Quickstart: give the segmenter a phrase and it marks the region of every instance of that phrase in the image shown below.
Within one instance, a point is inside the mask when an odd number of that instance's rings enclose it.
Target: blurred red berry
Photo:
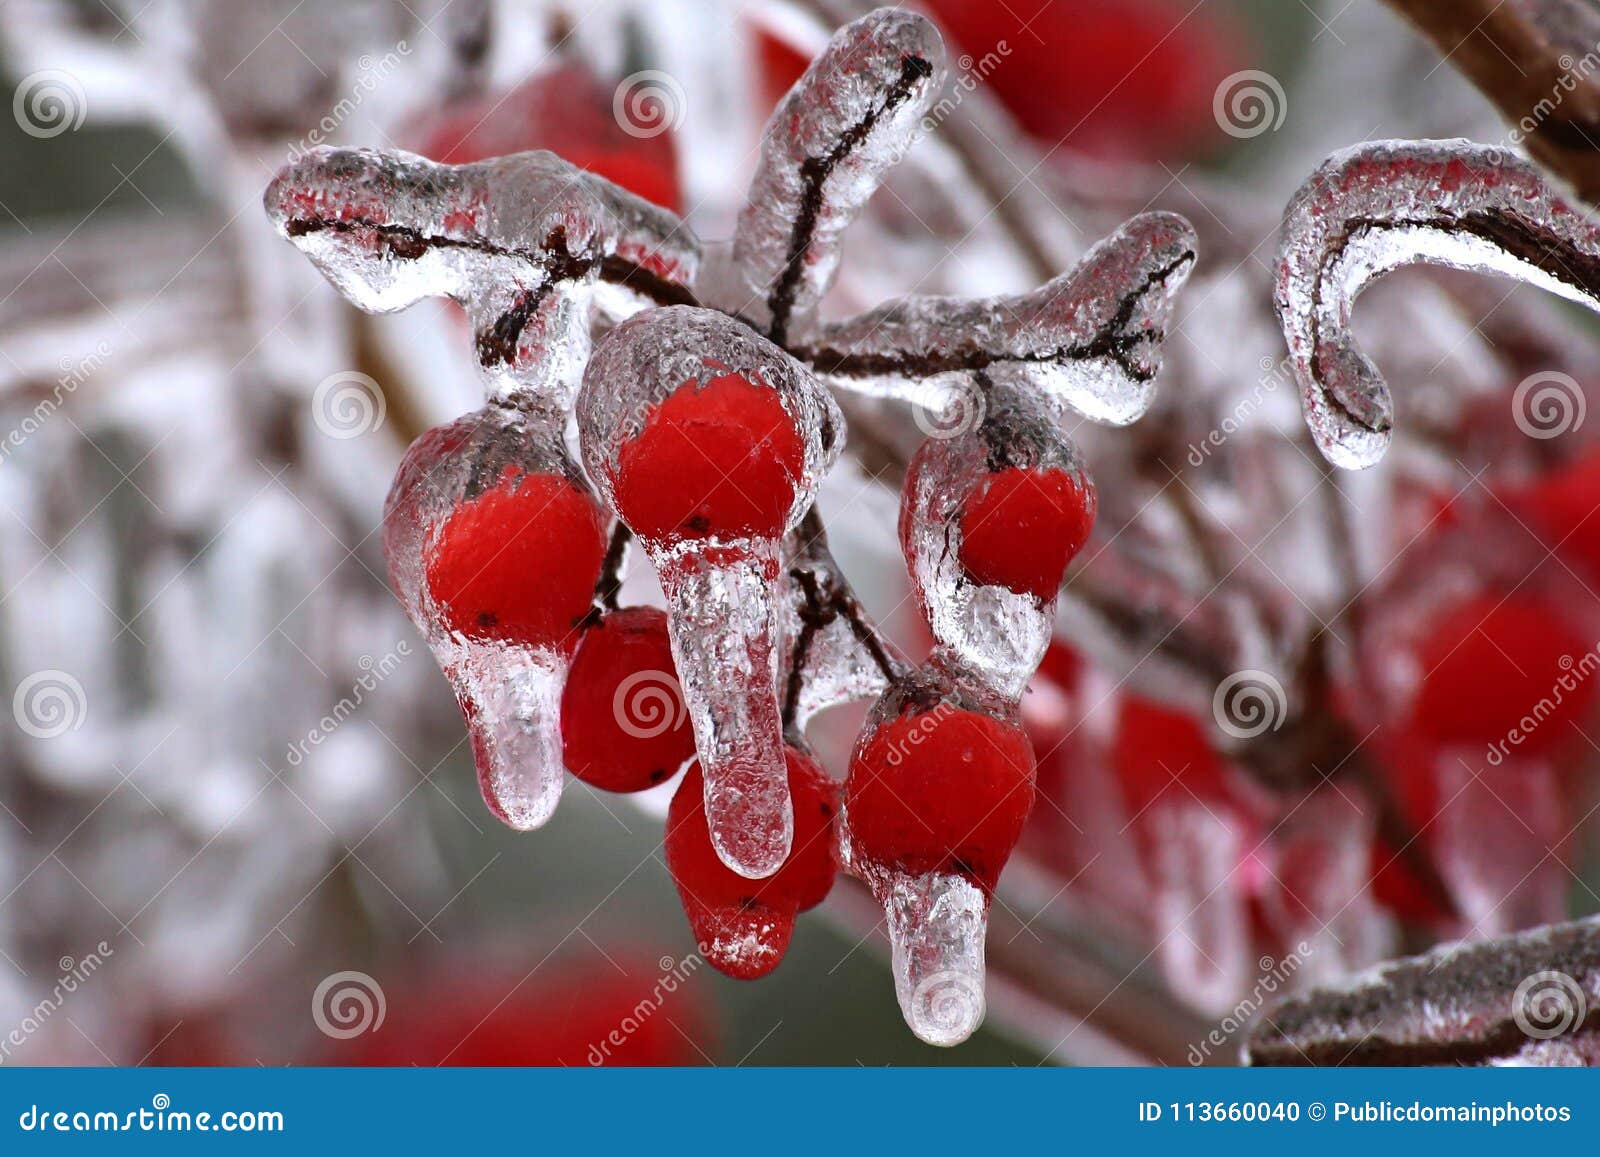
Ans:
[[[1592,452],[1559,468],[1511,498],[1512,505],[1520,510],[1550,548],[1592,577],[1600,577],[1600,452]]]

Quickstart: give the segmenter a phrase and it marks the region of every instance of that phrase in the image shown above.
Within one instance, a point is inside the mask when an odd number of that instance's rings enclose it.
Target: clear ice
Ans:
[[[1530,163],[1501,147],[1451,141],[1376,141],[1334,153],[1295,194],[1284,214],[1274,300],[1313,437],[1322,453],[1336,466],[1361,469],[1377,462],[1389,445],[1394,422],[1393,398],[1380,371],[1355,342],[1351,321],[1355,300],[1374,279],[1408,265],[1427,264],[1501,274],[1600,310],[1600,225],[1559,197]]]

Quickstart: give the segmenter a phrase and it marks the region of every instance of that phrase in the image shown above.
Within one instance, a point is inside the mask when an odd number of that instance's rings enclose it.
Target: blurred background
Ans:
[[[2,0],[0,64],[12,111],[0,121],[0,676],[16,722],[0,730],[0,1061],[37,1064],[528,1063],[837,1064],[1235,1063],[1241,1035],[1275,998],[1448,937],[1481,938],[1597,910],[1591,687],[1597,647],[1600,479],[1582,423],[1600,352],[1584,319],[1511,284],[1408,270],[1374,290],[1358,321],[1400,399],[1402,439],[1378,469],[1333,478],[1305,435],[1269,301],[1276,228],[1285,201],[1329,151],[1369,138],[1460,135],[1509,144],[1494,110],[1378,1],[928,0],[952,47],[950,111],[889,180],[852,233],[830,311],[843,315],[905,292],[996,293],[1037,285],[1137,210],[1173,207],[1200,229],[1203,261],[1179,303],[1158,410],[1132,429],[1079,431],[1102,501],[1101,523],[1062,600],[1060,639],[1023,708],[1040,754],[1041,803],[994,906],[987,1027],[954,1051],[922,1046],[900,1022],[874,904],[849,880],[798,925],[789,959],[766,981],[733,982],[700,961],[660,854],[665,794],[608,798],[573,781],[547,829],[517,836],[478,800],[465,733],[447,685],[387,588],[378,530],[388,480],[411,438],[480,404],[464,320],[439,300],[385,318],[357,314],[265,221],[260,193],[280,167],[319,143],[403,148],[454,162],[543,147],[683,213],[703,239],[729,235],[767,113],[835,27],[866,9],[848,2],[101,0]],[[886,402],[850,413],[863,437],[823,493],[836,553],[870,608],[908,656],[927,651],[892,536],[898,468],[921,435]],[[817,748],[838,775],[862,715],[846,709],[817,723]],[[1559,434],[1520,411],[1536,374],[1567,403]],[[1576,677],[1527,743],[1494,747],[1566,674]],[[640,558],[628,594],[660,601]],[[1218,696],[1224,684],[1249,692],[1243,716]]]

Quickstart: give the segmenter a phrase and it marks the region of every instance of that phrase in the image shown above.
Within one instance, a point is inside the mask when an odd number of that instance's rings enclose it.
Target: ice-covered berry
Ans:
[[[792,747],[786,747],[788,783],[794,814],[794,838],[789,857],[773,876],[753,881],[725,867],[712,845],[704,803],[704,789],[699,762],[692,764],[671,801],[664,844],[667,861],[697,940],[708,959],[718,969],[739,979],[752,979],[769,973],[782,959],[790,939],[796,914],[818,905],[830,891],[837,869],[834,826],[839,788],[811,758]]]
[[[577,642],[576,626],[588,612],[606,548],[601,511],[591,497],[567,476],[550,473],[507,472],[489,489],[460,503],[446,520],[426,556],[426,584],[447,628],[466,637],[563,647]]]
[[[754,377],[726,372],[703,383],[687,381],[654,408],[639,435],[621,448],[613,487],[619,514],[641,538],[776,537],[784,532],[805,468],[805,445],[776,392]]]
[[[986,475],[968,497],[960,514],[960,560],[969,579],[983,585],[995,585],[1048,602],[1054,598],[1067,566],[1086,541],[1094,521],[1096,505],[1094,490],[1088,479],[1065,470],[1010,468]]]
[[[852,864],[904,874],[957,873],[991,893],[1019,836],[1034,801],[1035,756],[1020,726],[942,699],[924,705],[909,699],[900,712],[869,727],[852,760],[844,794]]]
[[[561,703],[561,724],[565,765],[573,775],[597,788],[617,792],[638,792],[668,780],[694,754],[694,738],[682,699],[671,652],[665,611],[650,606],[608,611],[584,632],[569,669]]]

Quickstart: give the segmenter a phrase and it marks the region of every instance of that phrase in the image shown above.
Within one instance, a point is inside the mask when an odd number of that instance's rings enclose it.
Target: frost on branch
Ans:
[[[1394,424],[1393,398],[1380,371],[1356,344],[1351,323],[1355,300],[1372,281],[1405,265],[1430,264],[1505,275],[1600,309],[1600,227],[1557,195],[1531,165],[1503,149],[1458,141],[1370,143],[1334,154],[1295,195],[1284,215],[1275,301],[1314,439],[1330,463],[1354,469],[1374,465],[1387,448]]]
[[[837,406],[805,366],[747,327],[717,311],[675,307],[653,310],[621,324],[597,346],[577,406],[585,465],[613,509],[642,541],[667,595],[673,649],[704,773],[706,811],[712,840],[725,864],[743,876],[771,876],[788,854],[792,833],[778,686],[778,610],[782,541],[809,510],[821,479],[836,460],[844,430]]]
[[[995,382],[1062,401],[1094,421],[1117,425],[1132,423],[1149,408],[1160,366],[1160,347],[1175,296],[1195,264],[1196,238],[1188,221],[1171,213],[1147,213],[1134,218],[1092,248],[1078,265],[1028,294],[984,299],[908,297],[820,330],[808,338],[806,356],[823,372],[847,388],[923,402],[938,375],[983,373]]]
[[[265,205],[276,226],[358,307],[375,313],[403,309],[426,297],[452,297],[468,311],[474,327],[476,360],[492,396],[541,395],[555,405],[569,404],[582,370],[589,343],[588,292],[599,283],[626,293],[640,304],[684,301],[697,265],[699,249],[690,231],[672,214],[576,168],[549,152],[532,152],[461,166],[443,165],[406,153],[321,148],[285,169],[266,191]]]
[[[1380,965],[1339,988],[1320,989],[1276,1008],[1251,1034],[1247,1047],[1248,1062],[1258,1065],[1481,1065],[1590,1066],[1600,1063],[1600,918],[1593,917],[1474,944],[1448,944],[1421,956]]]
[[[878,9],[842,29],[776,108],[765,130],[760,159],[732,243],[731,268],[711,269],[703,297],[765,329],[781,345],[802,325],[833,280],[839,262],[842,234],[876,189],[882,173],[896,163],[914,141],[922,119],[944,79],[944,49],[937,31],[926,18],[897,9]]]

